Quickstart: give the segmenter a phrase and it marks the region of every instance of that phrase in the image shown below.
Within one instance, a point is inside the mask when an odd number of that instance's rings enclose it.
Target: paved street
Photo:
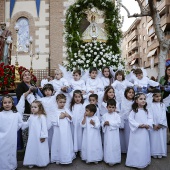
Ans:
[[[81,161],[80,157],[76,158],[71,165],[62,165],[50,164],[45,168],[40,168],[36,167],[31,169],[34,170],[69,170],[108,170],[112,169],[119,170],[135,170],[135,168],[131,168],[125,167],[125,161],[126,155],[124,154],[122,154],[122,163],[114,166],[112,167],[109,166],[103,162],[101,162],[97,165],[93,164],[95,163],[87,164],[85,162]],[[144,169],[147,170],[170,170],[170,146],[168,146],[168,155],[166,158],[160,159],[152,159],[151,165],[148,167]],[[27,170],[30,168],[23,166],[21,161],[19,161],[18,164],[18,170]]]

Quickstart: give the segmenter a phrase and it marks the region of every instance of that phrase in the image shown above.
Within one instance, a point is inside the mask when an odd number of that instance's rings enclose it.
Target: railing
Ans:
[[[55,69],[50,69],[50,73],[48,69],[35,69],[34,68],[33,73],[37,78],[37,86],[40,86],[41,80],[45,77],[43,76],[48,76],[49,75],[53,77],[54,77],[55,73]]]

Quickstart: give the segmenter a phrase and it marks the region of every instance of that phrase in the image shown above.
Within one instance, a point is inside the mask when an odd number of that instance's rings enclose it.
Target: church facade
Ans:
[[[66,10],[77,0],[38,0],[40,1],[32,0],[15,0],[17,1],[9,0],[0,0],[0,11],[2,11],[0,14],[0,22],[5,22],[7,29],[11,31],[12,33],[13,44],[11,60],[11,64],[15,64],[16,56],[16,50],[15,46],[18,41],[18,61],[19,65],[30,69],[30,51],[25,45],[31,36],[33,40],[32,49],[32,53],[35,54],[33,58],[33,69],[54,69],[58,67],[58,64],[62,63],[66,56],[66,51],[64,35],[64,26],[65,16]],[[14,28],[17,23],[21,28],[18,33],[18,37]],[[36,59],[36,53],[37,49],[39,49],[39,59]]]

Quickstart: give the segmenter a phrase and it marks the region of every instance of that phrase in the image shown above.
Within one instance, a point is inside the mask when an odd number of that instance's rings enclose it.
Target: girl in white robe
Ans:
[[[135,99],[133,104],[132,105],[132,110],[130,113],[129,117],[130,133],[129,143],[126,161],[126,166],[138,168],[144,168],[148,166],[151,162],[150,142],[149,137],[149,132],[148,130],[152,127],[153,123],[153,120],[151,114],[147,111],[146,106],[146,96],[142,93],[140,93],[135,95]]]
[[[97,107],[93,104],[90,104],[86,106],[86,109],[83,120],[80,122],[82,127],[83,127],[83,137],[82,142],[81,159],[85,161],[87,162],[85,163],[95,162],[93,163],[98,163],[98,161],[102,161],[103,157],[102,143],[101,139],[100,128],[100,122],[97,116],[95,116],[96,108]]]
[[[22,117],[21,115],[24,111],[25,98],[23,93],[23,95],[21,97],[19,102],[17,106],[15,108],[13,99],[10,95],[6,95],[2,97],[2,102],[1,100],[2,105],[0,109],[0,170],[15,170],[17,167],[17,132],[20,128],[22,125]],[[18,109],[18,113],[17,111]]]
[[[24,122],[22,129],[29,127],[29,131],[28,140],[27,144],[24,158],[23,165],[28,166],[31,168],[34,166],[43,167],[47,166],[49,163],[49,153],[48,138],[47,121],[45,112],[42,104],[38,101],[33,101],[31,104],[31,111],[32,113],[29,118],[27,122]]]
[[[66,107],[69,108],[69,104],[71,99],[67,92],[66,92],[69,86],[68,80],[63,77],[64,76],[62,70],[58,69],[56,69],[55,72],[55,76],[54,80],[53,80],[49,83],[53,85],[54,89],[55,90],[57,94],[62,93],[67,97],[67,100]]]
[[[37,96],[37,100],[41,102],[44,108],[47,118],[47,126],[49,130],[48,130],[48,135],[49,149],[51,148],[51,144],[53,133],[53,128],[51,128],[49,129],[50,123],[51,122],[53,118],[56,113],[57,108],[56,97],[58,93],[57,92],[54,93],[54,88],[53,87],[51,84],[46,84],[43,88],[42,90],[45,96],[45,97],[40,98],[42,97]],[[32,93],[27,96],[27,100],[30,104],[36,99],[34,95]],[[53,92],[54,94],[54,95],[53,96]]]
[[[104,88],[106,88],[106,87],[111,85],[113,82],[113,75],[112,75],[109,67],[107,66],[105,67],[102,68],[102,73],[103,77],[102,75],[101,80],[103,84]]]
[[[51,148],[51,160],[52,164],[54,162],[57,164],[71,164],[73,160],[75,157],[75,155],[73,147],[73,142],[71,128],[72,116],[68,109],[65,108],[66,100],[66,96],[63,94],[58,94],[56,98],[58,106],[58,109],[56,110],[56,114],[53,118],[52,122],[51,122],[53,126],[53,134]]]
[[[166,111],[166,107],[164,103],[160,101],[162,100],[161,94],[161,91],[159,90],[154,90],[153,98],[153,102],[151,104],[149,108],[150,113],[152,113],[153,119],[153,128],[150,132],[150,138],[151,152],[151,156],[153,156],[155,158],[162,158],[162,156],[167,156],[167,126]]]
[[[73,75],[73,79],[71,79],[70,84],[72,88],[72,91],[68,94],[72,97],[71,98],[73,97],[73,92],[76,90],[80,90],[82,92],[84,100],[87,96],[86,95],[86,87],[85,82],[82,78],[81,80],[81,70],[74,70]]]
[[[79,90],[75,90],[73,94],[73,97],[71,101],[70,108],[70,109],[72,113],[72,120],[73,130],[74,152],[82,151],[81,150],[82,140],[82,136],[83,130],[81,126],[80,127],[80,122],[82,119],[84,115],[85,111],[85,109],[83,103],[84,102],[82,92]]]
[[[102,120],[102,127],[104,135],[104,145],[103,143],[104,149],[104,161],[110,165],[115,165],[113,164],[120,163],[121,161],[121,150],[119,134],[119,129],[121,122],[120,116],[115,112],[116,108],[116,102],[114,99],[110,99],[109,101],[108,99],[107,106],[108,112],[103,115]]]
[[[124,96],[121,103],[121,107],[120,111],[123,123],[124,123],[122,131],[122,137],[121,142],[125,144],[123,144],[121,145],[125,147],[122,147],[122,153],[127,153],[128,146],[129,144],[129,140],[130,130],[128,118],[131,111],[135,93],[133,87],[127,87],[125,91]]]

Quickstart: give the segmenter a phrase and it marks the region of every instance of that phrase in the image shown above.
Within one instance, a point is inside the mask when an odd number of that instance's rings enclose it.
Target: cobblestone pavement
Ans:
[[[50,164],[46,167],[45,168],[41,168],[35,167],[30,170],[112,170],[110,169],[119,170],[135,170],[135,168],[130,168],[125,166],[125,162],[126,156],[125,154],[122,154],[122,160],[121,164],[113,165],[115,166],[111,167],[103,162],[99,162],[97,165],[93,163],[87,164],[83,161],[81,161],[80,157],[78,157],[74,160],[72,164],[68,165],[62,165]],[[151,165],[144,169],[147,170],[170,170],[170,146],[168,146],[168,155],[166,158],[158,159],[153,159],[152,157]],[[19,161],[18,164],[18,170],[28,170],[29,168],[23,166],[22,161]]]

